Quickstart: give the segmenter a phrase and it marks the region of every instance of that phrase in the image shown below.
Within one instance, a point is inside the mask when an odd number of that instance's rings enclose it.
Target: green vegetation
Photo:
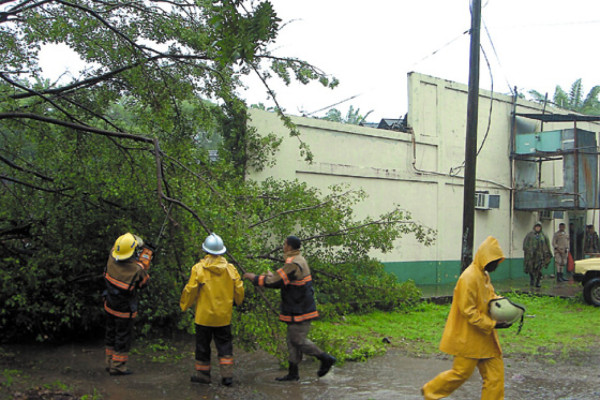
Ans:
[[[552,101],[557,107],[578,112],[582,114],[593,115],[600,115],[600,101],[598,97],[600,93],[600,86],[597,85],[591,88],[587,95],[583,95],[585,94],[581,78],[577,79],[572,85],[568,93],[559,85],[556,86]],[[534,90],[531,90],[527,93],[531,96],[532,100],[542,103],[546,102],[546,96]]]
[[[438,347],[445,324],[450,305],[439,305],[423,302],[410,311],[385,312],[377,311],[362,315],[349,315],[334,322],[316,322],[312,335],[315,340],[324,346],[332,345],[327,349],[343,360],[363,360],[371,355],[384,353],[389,345],[414,356],[430,355],[439,351]],[[600,320],[598,316],[598,310],[583,303],[582,299],[563,299],[555,297],[541,297],[510,293],[506,295],[526,307],[527,311],[523,328],[520,334],[516,335],[516,326],[498,331],[505,356],[532,356],[541,357],[552,363],[569,355],[594,349],[600,337]],[[384,338],[391,343],[386,345]]]
[[[357,219],[354,205],[367,199],[366,193],[337,185],[324,193],[297,181],[250,181],[246,173],[271,164],[282,138],[273,134],[262,138],[248,126],[247,106],[238,95],[243,75],[257,74],[275,101],[268,84],[270,78],[320,83],[328,89],[337,86],[337,80],[303,61],[270,55],[282,23],[269,1],[186,1],[157,5],[151,2],[81,0],[74,2],[3,2],[0,24],[0,176],[0,337],[4,340],[62,341],[98,332],[104,321],[101,294],[104,288],[102,275],[110,248],[117,237],[128,231],[154,242],[164,220],[168,221],[151,269],[151,284],[141,295],[138,333],[154,338],[176,327],[188,331],[193,328],[193,317],[179,310],[179,297],[190,270],[201,256],[201,243],[211,230],[224,238],[229,258],[241,271],[264,272],[282,265],[281,245],[286,235],[295,234],[303,240],[303,253],[311,265],[319,302],[325,316],[393,308],[418,298],[416,287],[397,283],[370,254],[390,251],[404,236],[413,236],[425,246],[435,240],[435,233],[412,218],[399,204],[382,214]],[[236,313],[235,335],[245,347],[260,346],[274,353],[283,342],[282,325],[277,319],[279,296],[276,291],[263,292],[247,285],[247,301]],[[66,75],[54,82],[43,79],[38,60],[40,49],[45,44],[65,44],[89,66],[79,75]],[[275,102],[275,110],[298,143],[298,154],[310,162],[312,155],[296,129]]]

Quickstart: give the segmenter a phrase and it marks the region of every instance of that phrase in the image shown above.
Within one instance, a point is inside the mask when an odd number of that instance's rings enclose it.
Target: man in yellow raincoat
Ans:
[[[421,391],[426,400],[440,399],[448,396],[468,379],[477,366],[483,380],[481,400],[504,400],[504,365],[496,328],[504,328],[508,326],[492,319],[488,312],[488,302],[497,296],[491,283],[489,273],[494,271],[505,258],[496,238],[489,236],[479,247],[471,264],[461,275],[454,290],[453,300],[441,341],[439,350],[454,356],[452,369],[443,372],[424,385]]]
[[[195,366],[196,374],[191,377],[192,382],[210,384],[211,356],[211,342],[213,338],[218,352],[222,384],[229,387],[233,381],[233,350],[231,328],[232,304],[241,305],[244,297],[244,290],[242,281],[235,267],[222,256],[226,251],[223,241],[218,235],[213,233],[207,237],[202,246],[207,255],[198,263],[192,267],[191,276],[181,295],[180,306],[183,312],[195,304],[195,319],[196,337]]]

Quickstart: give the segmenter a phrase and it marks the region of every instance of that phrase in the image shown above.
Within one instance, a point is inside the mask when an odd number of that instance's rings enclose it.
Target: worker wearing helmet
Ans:
[[[483,380],[481,400],[504,400],[504,364],[496,328],[507,328],[507,324],[495,321],[488,313],[488,302],[496,297],[489,275],[505,258],[496,238],[489,236],[479,247],[471,264],[460,276],[455,288],[451,307],[440,344],[440,350],[454,356],[453,366],[450,370],[443,372],[424,385],[421,391],[426,400],[440,399],[448,396],[468,379],[477,366]]]
[[[203,259],[192,267],[190,278],[182,293],[180,300],[180,306],[183,312],[195,304],[195,326],[196,330],[195,373],[191,378],[192,382],[207,384],[211,382],[211,342],[214,338],[219,360],[222,385],[229,386],[233,383],[233,351],[231,327],[232,310],[233,304],[240,305],[244,298],[244,290],[242,281],[235,267],[222,256],[226,251],[223,241],[218,235],[213,233],[204,240],[202,248],[207,254]]]
[[[255,285],[270,288],[281,288],[281,311],[279,319],[287,324],[287,344],[289,353],[288,364],[288,374],[275,379],[279,381],[299,381],[299,373],[298,366],[304,354],[316,357],[321,362],[317,375],[321,377],[328,373],[337,360],[331,355],[319,349],[312,341],[307,338],[311,324],[311,320],[317,318],[319,314],[315,304],[311,273],[307,262],[300,253],[301,241],[297,236],[289,236],[284,240],[283,249],[286,263],[273,274],[269,271],[267,274],[257,275],[253,273],[245,273],[243,277],[252,281]]]
[[[130,233],[126,233],[118,238],[110,252],[104,275],[106,289],[103,294],[106,314],[105,349],[107,369],[111,375],[128,375],[133,372],[127,368],[128,354],[131,343],[133,328],[133,322],[138,312],[138,300],[137,291],[146,285],[149,279],[149,275],[143,264],[137,260],[137,249],[144,245],[142,239]]]

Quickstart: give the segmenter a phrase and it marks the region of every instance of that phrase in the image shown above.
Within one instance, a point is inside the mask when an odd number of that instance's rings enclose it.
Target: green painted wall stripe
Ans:
[[[401,262],[384,262],[385,270],[395,275],[399,281],[405,281],[411,279],[417,284],[422,285],[455,283],[459,276],[461,265],[460,260],[454,260],[452,261],[423,261]],[[528,276],[523,271],[523,258],[517,258],[515,259],[505,259],[494,273],[494,281],[520,278]],[[549,267],[548,271],[554,271],[553,262]]]

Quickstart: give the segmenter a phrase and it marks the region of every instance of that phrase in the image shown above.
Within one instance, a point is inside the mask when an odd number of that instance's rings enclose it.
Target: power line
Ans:
[[[359,93],[343,100],[328,106],[309,113],[305,113],[304,115],[307,116],[329,109],[343,103],[358,97],[362,95],[364,93]]]
[[[482,19],[483,24],[486,34],[491,45],[492,49],[497,61],[501,71],[508,86],[511,93],[512,94],[514,95],[513,88],[508,79],[500,61],[500,60],[490,33],[484,20]],[[486,56],[486,60],[487,62],[487,58]],[[482,50],[483,52],[483,47]],[[485,57],[485,52],[484,55]]]
[[[470,29],[467,29],[467,30],[463,32],[459,35],[448,42],[442,46],[431,53],[427,55],[413,64],[409,67],[411,69],[425,60],[447,47],[451,44],[470,32]]]

